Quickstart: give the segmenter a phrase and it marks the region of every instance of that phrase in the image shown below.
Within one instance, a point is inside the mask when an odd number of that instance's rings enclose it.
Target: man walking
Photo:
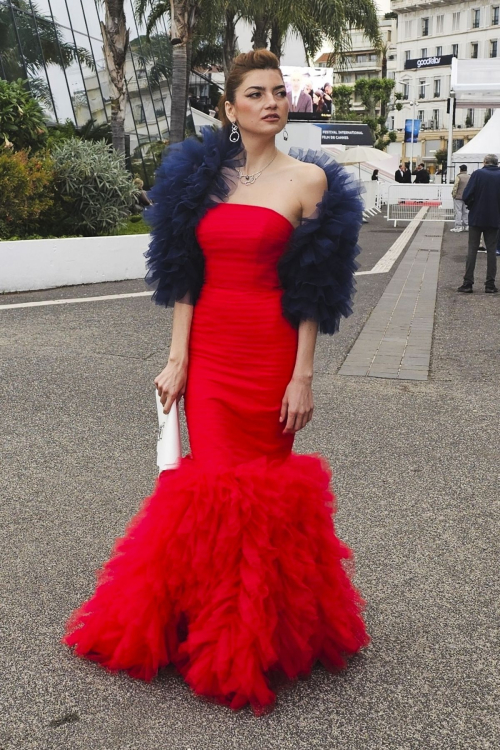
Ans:
[[[455,179],[452,191],[452,196],[454,200],[455,222],[454,228],[449,231],[453,232],[461,232],[469,229],[468,224],[468,210],[463,199],[463,194],[471,176],[467,174],[467,166],[463,164],[464,165],[460,165],[460,170]]]
[[[483,233],[487,252],[487,266],[485,288],[485,293],[494,293],[499,292],[495,285],[497,265],[496,249],[500,227],[500,169],[498,165],[498,157],[494,154],[487,154],[484,159],[482,168],[473,172],[463,194],[463,199],[469,210],[469,226],[468,251],[464,281],[457,291],[471,294],[473,290],[475,265],[480,242],[481,233]]]

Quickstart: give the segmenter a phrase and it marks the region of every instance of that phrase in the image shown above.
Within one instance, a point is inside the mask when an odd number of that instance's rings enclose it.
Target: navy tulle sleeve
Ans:
[[[195,229],[201,218],[210,206],[225,199],[231,187],[231,173],[240,161],[241,144],[230,143],[226,127],[215,131],[207,126],[203,131],[203,142],[193,137],[168,148],[156,173],[154,186],[149,194],[154,204],[145,211],[145,218],[151,226],[151,242],[145,254],[147,269],[146,282],[154,288],[153,299],[157,304],[170,306],[187,295],[190,303],[195,304],[201,291],[204,275],[204,259],[196,238]]]
[[[294,149],[289,154],[305,162],[314,163],[323,168],[326,174],[328,186],[314,216],[304,219],[293,233],[289,247],[280,260],[279,269],[280,280],[284,290],[282,301],[284,315],[296,328],[303,319],[318,321],[320,333],[334,334],[338,329],[341,317],[350,315],[352,311],[352,297],[354,293],[354,275],[357,265],[355,258],[359,251],[357,242],[362,220],[363,203],[361,198],[359,185],[346,170],[323,152]]]

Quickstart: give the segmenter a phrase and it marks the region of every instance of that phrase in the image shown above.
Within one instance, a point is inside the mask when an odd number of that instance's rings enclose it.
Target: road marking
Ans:
[[[424,206],[409,224],[390,248],[371,270],[367,271],[360,271],[356,272],[355,276],[386,273],[390,270],[401,253],[404,249],[428,209]],[[147,292],[130,293],[52,300],[48,300],[0,305],[1,310],[48,306],[78,303],[151,296],[152,292],[146,291]]]
[[[0,310],[35,307],[69,304],[73,304],[87,302],[102,301],[138,297],[152,296],[152,291],[145,291],[147,292],[129,293],[88,297],[73,298],[53,300],[48,300],[0,305]]]
[[[422,207],[415,217],[411,221],[395,242],[370,271],[358,271],[355,276],[364,275],[368,275],[382,273],[387,273],[392,267],[410,240],[414,232],[420,223],[428,209],[427,207]]]

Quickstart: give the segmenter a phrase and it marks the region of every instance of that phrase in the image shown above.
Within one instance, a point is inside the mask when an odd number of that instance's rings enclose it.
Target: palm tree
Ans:
[[[127,28],[124,7],[124,0],[104,0],[105,10],[105,22],[100,22],[103,41],[103,49],[110,81],[111,119],[111,127],[113,146],[120,155],[125,155],[125,111],[127,98],[125,74],[125,66],[129,40],[129,32]]]
[[[12,0],[8,5],[0,4],[0,76],[10,82],[22,78],[28,80],[31,91],[38,100],[57,117],[55,106],[46,77],[39,74],[47,65],[53,64],[66,68],[77,61],[94,70],[94,64],[90,53],[84,48],[75,46],[64,41],[60,28],[51,16],[47,16],[42,13],[36,3],[25,0]],[[15,25],[13,21],[13,14],[15,18]]]

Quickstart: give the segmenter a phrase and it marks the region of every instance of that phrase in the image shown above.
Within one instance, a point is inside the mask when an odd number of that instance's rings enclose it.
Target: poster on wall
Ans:
[[[420,130],[420,120],[416,119],[405,119],[404,140],[405,143],[414,143],[418,142],[418,138]]]
[[[280,66],[285,84],[289,106],[290,120],[302,119],[329,119],[332,112],[332,84],[334,77],[332,68]]]

